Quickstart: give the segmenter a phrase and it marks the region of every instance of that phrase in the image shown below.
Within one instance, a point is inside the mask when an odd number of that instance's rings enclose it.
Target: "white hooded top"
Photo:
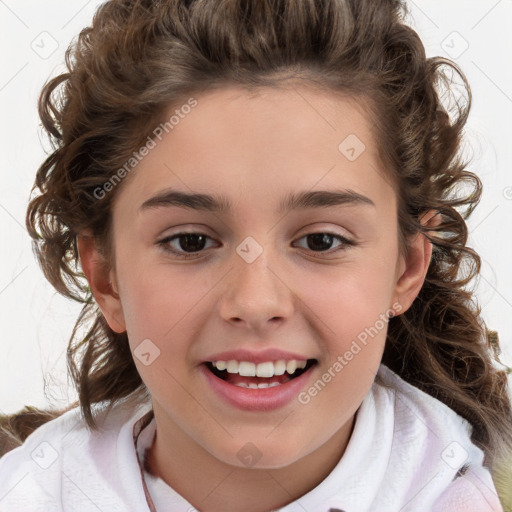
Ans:
[[[281,508],[281,512],[503,512],[490,472],[483,464],[484,454],[470,439],[471,427],[468,422],[438,400],[407,383],[382,363],[375,380],[357,412],[354,429],[344,454],[334,469],[320,484],[297,500]],[[99,431],[88,431],[77,407],[41,426],[28,437],[23,445],[11,451],[0,459],[0,512],[192,512],[197,510],[163,481],[148,474],[142,464],[145,450],[151,446],[156,429],[151,403],[135,404],[128,400],[116,405],[109,413],[105,407],[97,407]]]

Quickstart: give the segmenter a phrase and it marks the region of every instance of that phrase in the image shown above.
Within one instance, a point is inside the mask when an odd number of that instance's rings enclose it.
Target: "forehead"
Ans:
[[[198,106],[173,129],[176,145],[183,144],[189,149],[194,146],[198,157],[205,153],[211,154],[217,145],[230,139],[238,141],[237,147],[232,147],[231,151],[254,149],[258,144],[265,144],[265,154],[258,153],[259,157],[287,156],[289,160],[297,155],[323,152],[325,148],[338,151],[339,144],[349,136],[354,140],[367,141],[366,148],[372,154],[376,148],[372,131],[373,125],[370,118],[368,102],[362,98],[358,99],[329,90],[310,86],[287,84],[278,88],[262,87],[250,90],[236,87],[229,87],[208,92],[197,98]],[[193,123],[193,134],[186,130],[186,125]]]
[[[154,138],[155,145],[138,164],[129,179],[129,183],[118,202],[138,207],[152,195],[168,187],[232,196],[234,202],[241,206],[255,201],[266,202],[273,197],[277,203],[296,188],[302,190],[343,186],[363,195],[384,196],[394,196],[380,160],[368,106],[364,101],[334,92],[296,85],[277,88],[261,88],[249,91],[239,87],[227,87],[194,96],[195,107],[181,110],[176,104],[167,111],[166,118],[175,120],[159,139]]]

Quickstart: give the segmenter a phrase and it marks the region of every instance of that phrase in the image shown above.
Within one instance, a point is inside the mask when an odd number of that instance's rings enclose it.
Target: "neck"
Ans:
[[[155,410],[155,418],[157,425],[157,434],[148,455],[148,470],[163,480],[198,510],[206,512],[233,512],[241,510],[248,512],[262,512],[280,508],[296,500],[320,484],[334,468],[344,453],[352,432],[354,423],[354,416],[323,445],[311,453],[288,466],[275,469],[264,469],[242,468],[225,463],[212,455],[192,439],[175,424],[158,421],[165,418]]]

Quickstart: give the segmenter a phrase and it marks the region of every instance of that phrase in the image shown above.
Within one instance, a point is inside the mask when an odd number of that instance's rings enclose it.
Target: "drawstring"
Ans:
[[[154,504],[149,493],[144,476],[144,472],[140,462],[137,450],[137,441],[139,436],[143,429],[147,427],[152,420],[154,416],[153,410],[150,410],[141,418],[134,424],[133,431],[133,440],[134,444],[140,471],[143,488],[145,496],[150,512],[157,512]],[[148,450],[146,450],[144,454],[144,465],[147,466],[147,460]]]

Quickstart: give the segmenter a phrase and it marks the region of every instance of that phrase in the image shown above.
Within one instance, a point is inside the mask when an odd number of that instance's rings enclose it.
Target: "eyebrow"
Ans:
[[[298,209],[319,208],[348,205],[352,206],[363,205],[375,206],[374,202],[369,198],[350,189],[338,189],[334,190],[306,191],[296,193],[290,193],[281,203],[276,213],[280,214]],[[190,193],[173,189],[166,189],[147,200],[140,206],[139,211],[144,211],[157,208],[176,206],[196,210],[223,213],[231,213],[233,209],[232,203],[226,196],[197,193]]]

